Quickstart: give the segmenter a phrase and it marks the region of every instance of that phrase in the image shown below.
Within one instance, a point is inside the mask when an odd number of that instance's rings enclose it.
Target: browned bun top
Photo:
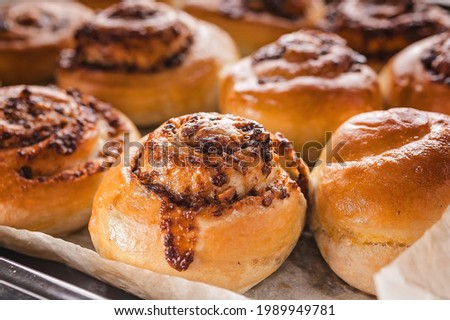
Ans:
[[[75,53],[69,51],[64,54],[61,60],[62,67],[68,68],[74,65],[79,64],[105,69],[116,69],[154,71],[177,66],[181,64],[189,50],[193,40],[193,34],[186,20],[188,16],[164,4],[151,1],[138,0],[121,2],[106,9],[97,14],[93,20],[78,31],[76,35],[77,46]]]
[[[409,44],[434,34],[449,30],[450,26],[450,15],[440,8],[419,0],[343,0],[329,6],[325,28],[329,31],[336,32],[349,40],[352,47],[370,57],[382,58],[401,50]],[[370,41],[381,41],[377,44]]]
[[[335,35],[315,30],[304,30],[283,36],[273,43],[261,48],[252,55],[252,62],[255,73],[261,83],[270,82],[287,81],[299,77],[306,76],[332,78],[336,77],[345,72],[359,72],[362,65],[367,61],[364,57],[346,46],[345,40]]]
[[[347,141],[345,145],[340,152],[342,158],[346,161],[366,161],[370,158],[381,158],[385,157],[402,159],[406,160],[408,153],[414,150],[420,151],[420,153],[414,153],[414,156],[426,158],[431,150],[436,154],[440,155],[446,160],[446,164],[449,165],[450,158],[445,159],[445,155],[450,155],[450,126],[450,117],[445,115],[421,111],[409,108],[395,108],[384,111],[378,111],[357,115],[341,126],[335,136],[335,140]]]
[[[64,91],[55,87],[21,86],[0,88],[0,152],[4,152],[3,161],[12,161],[10,165],[17,166],[18,172],[24,179],[36,179],[44,183],[48,178],[59,179],[64,179],[70,176],[78,178],[83,175],[103,171],[101,165],[104,159],[101,153],[101,145],[97,146],[86,155],[83,151],[86,143],[96,137],[101,141],[111,140],[120,141],[123,132],[133,130],[128,123],[124,122],[121,116],[108,105],[98,101],[91,97],[82,95],[77,90]],[[14,155],[14,159],[7,159],[6,153]],[[53,158],[53,162],[49,163],[48,158]]]
[[[248,11],[257,13],[259,12],[263,12],[289,19],[296,19],[305,15],[305,13],[309,4],[309,1],[299,0],[220,0],[219,10],[225,15],[235,19],[239,19]]]
[[[260,206],[269,207],[274,199],[284,199],[289,197],[292,190],[298,190],[299,186],[307,193],[307,168],[301,160],[296,158],[291,144],[280,135],[273,136],[258,123],[235,116],[212,113],[199,113],[169,120],[149,135],[141,154],[132,159],[133,174],[144,186],[158,195],[164,201],[160,212],[161,228],[164,234],[166,261],[176,270],[186,270],[194,259],[196,232],[195,216],[204,214],[218,217],[230,212],[241,200],[250,197],[261,199]]]
[[[431,80],[434,82],[450,85],[450,32],[445,32],[436,37],[436,41],[433,43],[432,47],[428,48],[424,53],[421,60],[423,64],[425,69],[430,76]]]
[[[92,11],[80,4],[72,2],[62,3],[47,1],[27,1],[0,5],[0,49],[5,48],[9,48],[20,47],[24,45],[39,46],[43,46],[55,42],[61,41],[71,37],[73,32],[85,21],[92,16]]]
[[[316,211],[321,226],[331,235],[337,237],[344,234],[357,243],[380,243],[407,246],[416,240],[432,225],[439,220],[443,213],[450,204],[450,117],[443,114],[420,111],[408,108],[397,108],[384,111],[378,111],[357,115],[346,122],[337,130],[331,142],[333,147],[345,143],[339,153],[341,161],[334,160],[326,164],[326,154],[322,154],[323,163],[312,172],[315,187]]]
[[[241,91],[251,90],[258,91],[270,91],[276,93],[282,88],[287,91],[304,86],[316,86],[322,88],[347,88],[351,85],[355,88],[364,88],[377,86],[377,77],[375,72],[367,66],[365,57],[354,51],[346,45],[346,41],[337,35],[316,30],[303,30],[284,35],[275,42],[261,48],[248,58],[243,59],[231,69],[236,82],[245,83],[236,87]]]

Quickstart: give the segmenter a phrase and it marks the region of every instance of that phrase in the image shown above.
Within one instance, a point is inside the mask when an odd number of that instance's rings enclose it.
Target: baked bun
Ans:
[[[448,32],[433,36],[416,43],[405,49],[394,57],[383,70],[380,77],[380,83],[386,103],[390,106],[410,106],[428,111],[439,112],[450,114],[450,33]]]
[[[57,58],[61,49],[73,46],[73,35],[76,29],[94,14],[91,10],[78,3],[62,3],[47,1],[26,1],[0,5],[0,85],[27,84],[37,84],[49,82],[53,79],[55,69],[57,65]]]
[[[221,112],[235,114],[255,120],[261,123],[269,130],[274,132],[279,131],[292,141],[298,151],[303,149],[305,158],[309,163],[315,162],[320,153],[320,146],[325,143],[326,131],[334,131],[342,123],[355,114],[382,108],[382,101],[375,72],[365,64],[365,58],[348,47],[343,39],[335,35],[313,30],[303,30],[298,32],[285,35],[273,43],[262,48],[249,57],[245,58],[226,70],[221,87]],[[307,147],[318,147],[319,149],[311,148],[308,153]]]
[[[129,120],[109,106],[90,97],[84,96],[77,91],[64,91],[54,87],[24,86],[0,87],[0,174],[1,178],[0,191],[0,225],[45,232],[51,234],[62,234],[77,230],[87,223],[90,215],[94,194],[103,176],[104,168],[113,160],[108,157],[118,153],[124,133],[130,131],[131,139],[139,137],[136,130]],[[103,146],[109,146],[108,151],[103,155]]]
[[[144,145],[143,150],[132,153],[130,163],[111,169],[107,174],[96,195],[92,217],[89,224],[89,229],[95,248],[102,257],[158,272],[210,284],[241,292],[247,290],[274,272],[288,256],[296,244],[304,225],[306,206],[306,196],[308,181],[308,169],[300,159],[296,159],[291,145],[279,135],[273,136],[258,123],[234,116],[214,113],[199,113],[169,120],[141,141]]]
[[[343,0],[329,5],[326,21],[322,26],[328,31],[334,32],[348,41],[349,46],[366,56],[370,65],[378,72],[388,60],[392,56],[414,42],[427,37],[450,29],[450,14],[439,7],[420,0],[391,0],[387,1],[371,0]]]
[[[323,18],[325,8],[322,0],[313,1],[301,0],[186,0],[183,8],[189,13],[198,18],[215,24],[221,27],[231,35],[238,45],[243,55],[248,55],[263,46],[274,41],[282,35],[288,33],[299,30],[304,27],[311,27]]]
[[[138,125],[158,125],[171,117],[198,111],[208,111],[217,109],[218,74],[223,65],[237,60],[237,48],[226,33],[214,26],[197,20],[164,4],[151,1],[137,0],[117,4],[97,14],[95,19],[78,31],[76,36],[77,44],[76,50],[67,50],[62,53],[57,78],[59,85],[65,88],[76,87],[111,104],[125,113]]]
[[[408,108],[396,108],[385,111],[377,111],[358,115],[350,119],[339,128],[330,143],[334,148],[338,143],[346,142],[340,153],[341,161],[327,161],[324,152],[321,157],[322,163],[312,171],[312,194],[311,198],[312,210],[310,225],[321,253],[335,273],[349,284],[365,292],[375,294],[372,276],[421,237],[424,232],[440,219],[450,202],[450,117],[443,114],[420,111]]]

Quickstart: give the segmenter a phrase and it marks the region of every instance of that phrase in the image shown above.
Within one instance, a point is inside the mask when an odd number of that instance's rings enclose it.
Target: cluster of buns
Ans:
[[[197,0],[171,1],[133,0],[116,1],[79,1],[99,10],[95,12],[76,2],[30,1],[0,5],[0,82],[11,87],[0,87],[0,171],[3,181],[0,187],[0,224],[58,235],[74,231],[88,224],[93,243],[100,256],[168,275],[178,276],[243,292],[275,272],[293,250],[307,222],[321,252],[333,271],[349,284],[374,295],[373,275],[421,237],[441,216],[450,205],[450,15],[445,10],[420,0],[385,1],[371,0],[341,0],[325,6],[325,1],[283,0]],[[141,140],[134,124],[155,129]]]

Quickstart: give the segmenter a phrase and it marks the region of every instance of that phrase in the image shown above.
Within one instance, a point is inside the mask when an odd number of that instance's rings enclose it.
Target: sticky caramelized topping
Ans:
[[[175,269],[181,271],[186,270],[194,258],[197,229],[196,216],[207,215],[214,217],[220,217],[235,204],[250,196],[265,207],[270,207],[275,199],[287,199],[292,191],[299,188],[296,182],[307,176],[306,167],[295,155],[291,144],[281,136],[273,136],[258,123],[235,116],[212,113],[199,113],[172,119],[150,134],[142,154],[134,160],[133,173],[142,185],[159,196],[163,203],[160,210],[160,227],[164,234],[164,241],[167,262]]]
[[[60,154],[70,154],[75,151],[85,129],[94,127],[99,117],[107,119],[112,129],[111,135],[115,134],[122,124],[120,120],[109,105],[99,102],[91,97],[85,97],[75,90],[64,92],[57,89],[51,89],[44,92],[36,92],[34,87],[18,86],[0,89],[0,148],[19,148],[33,145],[48,139],[52,140],[49,146],[55,148]],[[54,90],[56,95],[50,94]]]
[[[116,112],[108,105],[98,101],[91,97],[82,95],[77,90],[65,91],[52,87],[22,86],[0,88],[0,150],[14,150],[19,165],[18,174],[25,179],[37,179],[40,183],[48,180],[51,175],[52,180],[63,179],[74,179],[86,174],[91,174],[104,170],[100,165],[101,154],[97,158],[87,159],[83,166],[76,160],[73,169],[60,171],[58,165],[42,167],[42,159],[38,161],[39,157],[49,151],[53,151],[62,156],[69,156],[75,153],[83,142],[86,136],[94,133],[103,135],[107,139],[120,141],[120,134],[129,129]],[[106,131],[100,133],[97,130]]]

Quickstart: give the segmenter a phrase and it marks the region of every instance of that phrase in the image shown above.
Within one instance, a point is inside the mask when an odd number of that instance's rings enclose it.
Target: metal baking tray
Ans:
[[[19,254],[0,247],[0,300],[97,300],[101,299],[124,300],[133,300],[138,298],[119,289],[115,288],[87,275],[59,263],[33,258]]]

